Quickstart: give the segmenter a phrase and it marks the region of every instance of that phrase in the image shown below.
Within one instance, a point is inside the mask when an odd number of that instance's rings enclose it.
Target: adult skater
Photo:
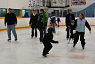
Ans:
[[[80,13],[79,17],[75,22],[75,29],[77,30],[74,30],[75,36],[74,41],[74,45],[73,46],[74,48],[77,43],[79,39],[79,35],[80,37],[81,44],[83,49],[85,48],[85,41],[84,37],[85,33],[85,26],[88,28],[90,33],[91,33],[91,28],[89,24],[85,18],[85,15],[82,13]],[[75,32],[76,32],[76,33],[75,34]]]
[[[36,10],[33,10],[33,14],[31,16],[29,24],[30,25],[32,29],[32,33],[31,38],[33,38],[34,36],[34,31],[35,29],[35,38],[37,38],[37,27],[36,26],[38,18],[38,14],[36,14]]]
[[[55,27],[56,19],[56,15],[55,17],[54,12],[52,12],[51,15],[52,15],[51,20],[52,25],[54,29],[54,33],[56,33]]]
[[[46,34],[46,32],[48,20],[48,14],[46,12],[45,13],[43,9],[40,10],[41,15],[43,15],[42,21],[44,26],[44,29],[40,29],[40,42],[42,42],[43,36],[43,30],[44,32],[44,37]]]
[[[58,41],[54,41],[53,38],[54,29],[52,28],[48,28],[48,33],[44,36],[43,41],[44,46],[43,55],[45,57],[47,57],[47,54],[49,54],[50,49],[51,51],[52,45],[50,42],[54,43],[58,43]]]
[[[71,21],[76,19],[75,18],[74,14],[72,14],[72,10],[69,10],[69,14],[67,14],[66,19],[66,25],[67,29],[66,27],[67,35],[66,37],[68,41],[69,38],[69,34],[71,22]]]
[[[12,31],[15,38],[15,41],[17,41],[17,36],[16,32],[15,27],[17,24],[17,19],[15,14],[13,12],[12,14],[12,9],[10,7],[9,10],[7,11],[9,11],[5,16],[5,27],[7,22],[7,27],[8,37],[8,41],[11,41],[11,31]]]

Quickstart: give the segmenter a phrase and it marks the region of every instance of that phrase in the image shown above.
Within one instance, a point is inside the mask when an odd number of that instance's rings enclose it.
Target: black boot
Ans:
[[[82,45],[82,49],[85,49],[85,45]]]
[[[46,58],[47,56],[48,55],[44,55],[42,56]]]
[[[10,39],[6,40],[10,42],[12,40]]]
[[[73,44],[73,46],[74,48],[76,44]]]
[[[17,41],[17,38],[14,40]]]

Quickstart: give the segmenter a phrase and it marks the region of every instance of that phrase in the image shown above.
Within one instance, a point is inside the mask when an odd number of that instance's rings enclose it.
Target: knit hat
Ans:
[[[54,32],[54,30],[51,26],[49,29],[48,27],[48,33],[50,33]]]

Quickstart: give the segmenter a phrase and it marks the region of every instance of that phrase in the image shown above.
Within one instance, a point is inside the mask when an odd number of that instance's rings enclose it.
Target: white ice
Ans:
[[[50,52],[50,53],[47,58],[43,58],[42,55],[43,48],[43,44],[40,44],[39,39],[39,30],[38,33],[38,37],[36,38],[31,39],[31,28],[25,29],[17,29],[18,39],[17,43],[16,41],[15,43],[14,38],[12,34],[12,40],[11,42],[7,42],[7,31],[0,31],[0,64],[95,64],[95,31],[94,33],[95,27],[92,27],[92,34],[89,34],[89,32],[87,28],[86,29],[85,40],[86,38],[86,45],[85,50],[82,50],[81,44],[80,40],[74,49],[72,46],[73,46],[72,41],[71,41],[69,45],[68,42],[66,39],[66,33],[65,29],[66,29],[65,27],[61,27],[58,29],[56,29],[57,34],[54,34],[54,40],[58,40],[59,42],[59,44],[53,44],[53,47],[51,51]]]

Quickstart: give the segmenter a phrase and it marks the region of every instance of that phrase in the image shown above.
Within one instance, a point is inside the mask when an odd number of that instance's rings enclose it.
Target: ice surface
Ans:
[[[65,29],[66,29],[65,27],[61,27],[58,29],[56,29],[57,34],[54,34],[54,40],[58,40],[59,42],[59,44],[53,44],[53,47],[51,51],[50,52],[50,53],[47,58],[43,58],[42,55],[43,48],[43,44],[40,44],[39,39],[39,30],[38,33],[38,37],[36,38],[31,39],[31,28],[27,29],[18,29],[17,31],[18,37],[18,41],[16,42],[15,43],[14,38],[12,34],[12,40],[11,42],[7,42],[7,31],[1,31],[0,34],[0,64],[95,64],[95,31],[94,33],[95,27],[92,27],[92,34],[89,34],[89,32],[87,28],[86,31],[85,37],[86,41],[86,45],[85,50],[82,50],[81,44],[80,40],[74,49],[72,46],[73,46],[72,41],[71,41],[69,45],[68,42],[66,39],[66,33]]]

